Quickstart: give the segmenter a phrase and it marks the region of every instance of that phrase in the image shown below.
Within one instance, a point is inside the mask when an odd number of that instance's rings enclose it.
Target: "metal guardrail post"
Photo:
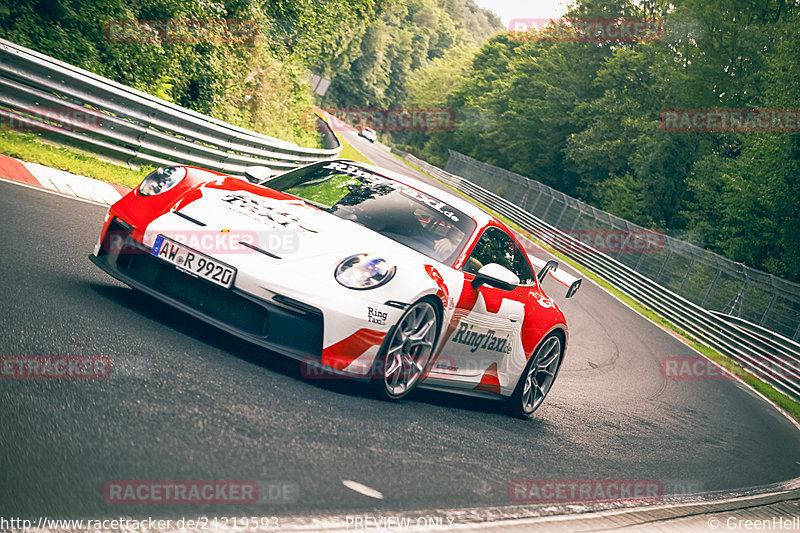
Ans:
[[[768,305],[759,322],[760,323],[758,324],[763,326],[775,302],[777,298],[777,293],[773,293],[773,295]]]
[[[714,278],[703,300],[700,306],[705,308],[710,297],[721,275],[722,270],[718,264],[717,266],[717,270]]]
[[[686,283],[692,271],[696,261],[696,258],[693,252],[689,252],[692,253],[692,259],[690,264],[686,271],[686,273],[681,284],[678,294],[682,295]]]
[[[656,277],[655,282],[659,283],[662,275],[667,264],[673,253],[671,247],[668,251],[667,255],[664,260]]]
[[[557,227],[558,227],[566,211],[568,210],[569,206],[567,202],[565,201],[562,208],[561,212],[557,218],[555,223],[553,225]]]

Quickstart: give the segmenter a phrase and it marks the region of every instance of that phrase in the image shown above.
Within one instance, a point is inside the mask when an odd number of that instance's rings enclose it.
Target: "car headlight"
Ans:
[[[164,192],[170,189],[179,183],[186,175],[186,169],[183,167],[162,167],[150,173],[141,183],[138,190],[139,194],[143,196],[153,196]]]
[[[395,274],[396,270],[396,266],[391,266],[381,257],[371,254],[358,254],[349,257],[340,262],[335,271],[335,278],[342,285],[348,288],[360,290],[376,288],[388,282]]]

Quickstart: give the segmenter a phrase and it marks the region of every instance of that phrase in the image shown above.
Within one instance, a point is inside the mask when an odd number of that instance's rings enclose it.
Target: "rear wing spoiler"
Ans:
[[[567,288],[566,298],[570,298],[577,292],[581,285],[582,279],[578,278],[559,268],[557,262],[552,260],[545,262],[545,261],[531,255],[528,256],[532,264],[538,273],[537,278],[541,284],[548,274],[554,279],[563,285]]]

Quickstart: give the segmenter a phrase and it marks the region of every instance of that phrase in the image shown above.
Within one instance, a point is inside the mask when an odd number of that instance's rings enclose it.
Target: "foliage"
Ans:
[[[108,0],[17,0],[0,4],[0,36],[188,108],[245,127],[308,146],[319,146],[320,138],[307,121],[307,112],[316,103],[308,80],[309,69],[334,79],[327,103],[340,106],[399,105],[405,94],[405,84],[414,72],[453,47],[477,43],[502,27],[497,19],[468,0]],[[240,35],[247,37],[249,27],[258,35],[255,39],[175,39],[154,31],[158,21],[241,21],[248,24]],[[127,31],[114,33],[111,28],[125,27]]]
[[[0,6],[0,36],[175,103],[229,122],[310,146],[319,145],[318,134],[304,122],[306,113],[315,103],[308,79],[307,58],[336,53],[336,43],[349,39],[353,28],[367,25],[365,21],[375,16],[377,0],[273,0],[266,2],[251,0],[104,0],[16,0]],[[246,25],[235,38],[171,38],[163,33],[113,33],[111,27],[146,29],[158,27],[151,21],[243,21]],[[246,38],[255,33],[256,39]]]
[[[635,17],[662,20],[664,31],[660,38],[638,42],[577,42],[512,38],[509,34],[497,35],[483,45],[465,69],[463,57],[447,57],[416,74],[407,100],[417,105],[447,105],[455,109],[459,120],[455,131],[395,135],[396,140],[434,163],[444,163],[449,148],[541,181],[624,218],[652,228],[692,236],[697,243],[734,259],[800,282],[800,134],[783,132],[674,132],[661,127],[661,112],[669,109],[722,108],[800,108],[800,6],[785,0],[758,2],[726,0],[711,3],[700,0],[578,0],[566,15],[572,19]],[[440,70],[450,86],[445,95],[431,90]]]
[[[339,107],[391,107],[407,103],[407,85],[414,82],[416,73],[427,66],[448,64],[481,43],[488,37],[502,30],[502,24],[494,15],[477,7],[472,0],[393,0],[382,15],[363,28],[358,38],[354,38],[334,57],[327,55],[320,56],[313,68],[333,81],[325,98],[325,105]],[[437,61],[446,56],[450,59],[445,62]]]

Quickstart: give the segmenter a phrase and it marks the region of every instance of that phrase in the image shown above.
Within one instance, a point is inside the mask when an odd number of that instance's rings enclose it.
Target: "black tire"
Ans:
[[[437,342],[440,324],[440,314],[436,306],[430,301],[423,299],[410,306],[388,333],[373,364],[371,372],[371,386],[376,397],[384,400],[395,401],[404,397],[415,387],[423,375]]]
[[[542,403],[549,392],[556,378],[564,357],[564,338],[559,332],[551,332],[537,347],[521,375],[513,393],[506,401],[507,410],[511,416],[523,419],[529,419]]]

